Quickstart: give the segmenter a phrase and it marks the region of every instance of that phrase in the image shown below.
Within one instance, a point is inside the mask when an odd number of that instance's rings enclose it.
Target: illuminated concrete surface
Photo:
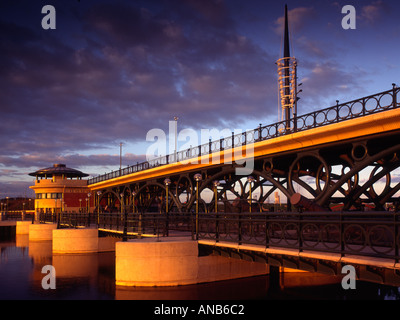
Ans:
[[[17,221],[16,224],[16,234],[29,234],[29,227],[32,223],[33,222],[27,221]]]
[[[99,245],[98,236],[98,229],[57,229],[52,231],[53,247],[53,253],[87,253],[98,252]]]
[[[155,239],[142,239],[116,243],[116,284],[122,286],[175,286],[217,281],[262,275],[268,274],[268,265],[261,263],[249,262],[240,260],[214,256],[210,256],[198,257],[198,242],[187,239],[177,238],[163,238],[160,242]]]
[[[52,232],[57,228],[57,224],[30,224],[29,227],[29,241],[43,241],[52,240]]]

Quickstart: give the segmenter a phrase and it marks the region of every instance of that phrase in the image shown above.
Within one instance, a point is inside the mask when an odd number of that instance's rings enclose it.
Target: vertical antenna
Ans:
[[[278,69],[278,80],[280,97],[280,101],[283,117],[280,121],[285,121],[285,130],[296,129],[296,121],[293,121],[293,128],[291,128],[292,112],[295,119],[297,111],[297,62],[295,58],[290,56],[289,30],[288,23],[288,12],[287,5],[285,5],[285,13],[284,36],[284,48],[283,57],[277,61]]]

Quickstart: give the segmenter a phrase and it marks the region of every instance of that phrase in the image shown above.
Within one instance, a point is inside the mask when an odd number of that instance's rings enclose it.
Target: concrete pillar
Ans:
[[[116,243],[116,285],[121,286],[175,286],[217,281],[264,275],[269,274],[269,266],[264,263],[251,262],[237,259],[215,256],[198,257],[198,242],[179,238],[162,238],[161,242],[156,239],[140,239]]]
[[[98,229],[57,229],[52,231],[53,237],[53,253],[60,254],[68,253],[70,254],[89,253],[98,252],[99,243],[98,240]]]
[[[57,224],[30,224],[29,227],[29,241],[45,241],[52,240],[52,234],[53,230],[57,228]]]
[[[19,235],[25,234],[29,234],[29,228],[32,223],[31,221],[17,221],[16,224],[16,234]]]
[[[126,286],[175,286],[197,283],[198,263],[198,245],[196,241],[180,239],[173,241],[172,238],[166,238],[166,240],[160,241],[149,239],[132,240],[127,242],[116,242],[116,284]]]

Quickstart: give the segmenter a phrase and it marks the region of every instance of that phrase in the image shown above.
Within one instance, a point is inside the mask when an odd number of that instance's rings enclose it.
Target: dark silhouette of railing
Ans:
[[[163,156],[140,163],[115,171],[89,179],[88,184],[92,184],[159,166],[182,161],[213,153],[262,141],[293,133],[307,130],[373,114],[400,107],[400,102],[397,97],[400,89],[393,84],[393,89],[344,103],[338,104],[331,107],[295,117],[294,119],[289,120],[289,128],[287,120],[264,126],[261,125],[253,130],[234,135],[232,131],[232,135],[218,140],[209,142],[198,146],[179,151],[175,154]]]
[[[187,233],[180,235],[191,235],[194,231],[192,224],[194,215],[190,214],[177,214],[171,213],[167,215],[158,213],[122,213],[117,212],[111,213],[89,213],[64,212],[60,213],[39,213],[38,223],[57,223],[58,228],[68,228],[95,227],[106,232],[107,231],[118,233],[125,239],[130,237],[153,236],[168,236],[170,231],[178,231]]]
[[[243,245],[249,244],[262,246],[267,248],[274,247],[293,249],[337,253],[343,256],[348,254],[384,258],[399,262],[400,229],[399,212],[352,212],[294,213],[286,212],[224,213],[215,213],[164,214],[154,213],[95,213],[89,214],[81,213],[41,214],[40,221],[58,223],[60,228],[73,227],[97,227],[102,230],[118,232],[125,240],[130,237],[155,236],[166,236],[175,230],[174,235],[181,234],[197,240],[213,240],[217,242],[228,242]]]
[[[33,221],[35,216],[34,212],[32,211],[19,210],[17,211],[8,211],[0,212],[0,221]]]
[[[335,253],[343,255],[347,254],[378,257],[399,260],[399,246],[400,242],[399,233],[399,214],[394,212],[375,212],[371,213],[359,212],[348,213],[324,212],[322,213],[258,213],[252,214],[248,213],[234,214],[225,213],[217,214],[199,214],[199,230],[198,235],[199,239],[209,239],[217,241],[233,242],[239,244],[254,244],[269,247],[277,247],[295,249],[300,251],[308,250]]]

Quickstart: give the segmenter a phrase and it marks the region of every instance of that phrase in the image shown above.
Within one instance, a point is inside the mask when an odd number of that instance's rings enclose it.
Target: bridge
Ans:
[[[125,241],[129,239],[152,238],[157,242],[170,238],[197,241],[201,255],[215,255],[253,262],[260,262],[273,267],[282,267],[340,276],[343,265],[351,265],[355,267],[358,279],[398,286],[400,282],[399,248],[400,244],[400,224],[398,212],[340,212],[254,212],[228,213],[224,212],[210,213],[172,213],[168,215],[156,213],[105,213],[93,214],[81,213],[41,214],[40,221],[57,223],[59,228],[98,228],[100,236],[122,237]]]
[[[396,170],[399,166],[400,106],[398,96],[400,89],[394,86],[390,90],[294,118],[290,128],[285,127],[286,121],[260,127],[245,133],[224,138],[167,156],[131,166],[120,170],[90,179],[88,184],[96,198],[97,209],[123,207],[127,211],[190,212],[196,210],[200,212],[215,212],[215,203],[224,202],[228,213],[236,210],[234,199],[249,200],[251,192],[253,201],[264,204],[277,190],[288,199],[288,210],[292,211],[290,199],[296,192],[308,199],[308,210],[334,210],[334,206],[340,206],[343,211],[359,209],[365,205],[380,211],[388,209],[386,205],[397,206],[400,184],[396,183]],[[238,169],[250,172],[246,176],[236,174]]]
[[[58,216],[44,217],[43,221],[53,220],[60,227],[96,226],[100,232],[134,238],[179,236],[197,241],[199,248],[205,252],[283,267],[338,274],[345,263],[355,266],[358,278],[400,286],[399,239],[400,156],[400,88],[393,84],[389,90],[354,100],[302,115],[297,115],[297,63],[289,51],[286,8],[284,57],[277,61],[282,110],[286,119],[269,125],[262,125],[250,131],[228,135],[216,140],[114,171],[88,180],[91,192],[89,212],[74,215],[62,213]],[[270,202],[271,197],[287,200]],[[192,263],[192,257],[188,257],[188,266]]]

